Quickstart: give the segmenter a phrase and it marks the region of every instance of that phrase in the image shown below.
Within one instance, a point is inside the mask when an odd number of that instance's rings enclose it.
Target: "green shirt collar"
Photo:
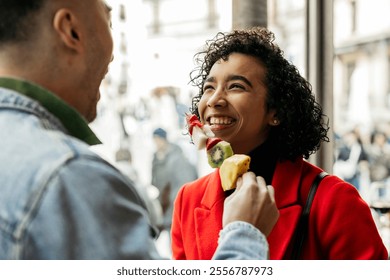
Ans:
[[[30,82],[25,81],[12,78],[0,78],[0,87],[11,89],[37,101],[52,114],[57,117],[68,131],[69,134],[85,142],[90,145],[101,144],[101,142],[90,128],[84,118],[75,110],[54,94],[39,86]]]

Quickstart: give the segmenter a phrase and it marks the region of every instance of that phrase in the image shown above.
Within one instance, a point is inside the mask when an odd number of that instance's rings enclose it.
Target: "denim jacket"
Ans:
[[[25,81],[0,77],[0,259],[160,259],[152,235],[148,215],[143,202],[137,192],[133,182],[89,149],[89,145],[100,142],[80,115],[53,94],[38,86]],[[267,245],[264,236],[250,225],[237,222],[224,229],[220,243],[225,243],[215,258],[254,259],[266,255]],[[238,242],[238,236],[252,248],[257,248],[247,253]]]

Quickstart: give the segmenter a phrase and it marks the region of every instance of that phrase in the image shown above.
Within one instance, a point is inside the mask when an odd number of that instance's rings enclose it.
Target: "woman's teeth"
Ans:
[[[212,125],[228,125],[232,123],[233,123],[233,119],[228,117],[211,117],[209,122],[211,126]]]

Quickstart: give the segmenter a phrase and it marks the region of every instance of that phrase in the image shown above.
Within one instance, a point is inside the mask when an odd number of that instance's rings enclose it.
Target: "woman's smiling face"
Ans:
[[[216,136],[228,142],[230,142],[235,153],[242,153],[246,154],[261,144],[267,139],[270,127],[274,125],[275,115],[275,110],[267,111],[266,103],[267,97],[267,90],[265,82],[266,69],[259,60],[252,56],[239,53],[231,53],[227,60],[219,60],[212,67],[203,87],[204,92],[198,105],[198,110],[202,123],[210,125],[212,130]]]

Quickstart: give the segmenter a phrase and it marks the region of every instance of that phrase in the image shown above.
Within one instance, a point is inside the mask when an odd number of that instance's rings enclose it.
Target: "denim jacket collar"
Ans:
[[[1,87],[13,90],[38,102],[48,111],[56,117],[57,117],[64,127],[65,127],[69,134],[85,142],[90,145],[100,144],[100,141],[90,128],[84,118],[74,109],[68,105],[54,94],[39,86],[30,82],[25,81],[12,78],[6,78],[0,77],[0,87]]]

